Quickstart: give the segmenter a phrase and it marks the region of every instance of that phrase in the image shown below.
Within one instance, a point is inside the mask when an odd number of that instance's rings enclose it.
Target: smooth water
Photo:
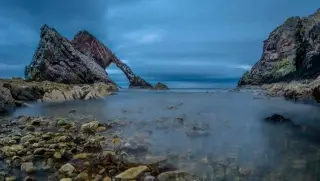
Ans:
[[[180,168],[187,169],[199,174],[206,172],[212,172],[213,167],[208,167],[203,160],[207,158],[214,160],[224,160],[232,157],[237,163],[236,171],[240,168],[250,170],[250,175],[241,172],[244,180],[316,180],[320,179],[318,171],[320,156],[320,134],[320,120],[319,107],[310,105],[294,103],[280,99],[269,99],[251,92],[232,92],[221,90],[208,91],[198,90],[191,90],[185,91],[179,90],[162,92],[131,90],[122,90],[116,95],[107,97],[103,100],[87,101],[73,101],[57,103],[34,104],[30,107],[17,110],[14,115],[68,116],[71,109],[76,111],[76,115],[92,115],[101,121],[106,121],[118,119],[131,124],[123,128],[122,137],[128,137],[144,134],[148,137],[150,153],[157,155],[176,155],[180,158],[173,162]],[[289,118],[299,126],[294,126],[290,124],[272,124],[265,122],[263,118],[277,113]],[[193,135],[195,128],[206,134]]]

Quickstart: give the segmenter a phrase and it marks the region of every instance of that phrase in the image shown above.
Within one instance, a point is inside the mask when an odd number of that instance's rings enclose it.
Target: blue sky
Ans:
[[[305,16],[314,12],[320,7],[318,0],[270,0],[266,1],[248,0],[153,0],[70,0],[66,1],[60,0],[2,0],[0,8],[0,77],[22,76],[24,66],[30,62],[39,39],[40,26],[45,23],[55,28],[62,34],[71,39],[76,32],[82,29],[86,29],[96,36],[111,49],[139,75],[151,82],[163,81],[173,87],[211,87],[222,86],[223,81],[234,86],[238,78],[260,58],[262,50],[262,41],[267,38],[268,34],[290,16]],[[127,82],[124,76],[114,65],[106,69],[114,80],[122,85]]]

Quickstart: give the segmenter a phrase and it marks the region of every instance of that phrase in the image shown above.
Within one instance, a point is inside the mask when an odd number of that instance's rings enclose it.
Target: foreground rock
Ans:
[[[28,79],[38,81],[51,81],[60,83],[71,84],[89,84],[98,82],[109,83],[115,84],[107,75],[104,69],[100,65],[95,62],[93,58],[83,54],[75,48],[73,46],[70,41],[61,35],[54,29],[44,25],[41,29],[41,33],[40,40],[39,44],[32,61],[29,66],[25,70],[25,74]]]
[[[9,175],[15,172],[16,180],[23,180],[24,175],[27,174],[35,179],[44,179],[44,175],[49,178],[44,180],[114,180],[115,178],[123,180],[146,180],[154,178],[169,170],[163,165],[160,167],[159,163],[164,162],[167,158],[157,157],[152,157],[151,161],[141,162],[131,162],[122,156],[127,154],[122,151],[120,146],[119,150],[112,150],[106,149],[108,145],[108,140],[113,139],[112,128],[110,125],[103,124],[97,121],[86,122],[82,124],[80,122],[64,119],[64,124],[61,123],[62,118],[57,119],[53,118],[21,116],[14,119],[8,124],[2,124],[0,127],[0,164],[7,164],[6,167],[2,167],[2,171],[5,175]],[[34,129],[30,130],[26,127],[33,127]],[[166,176],[160,176],[160,178],[166,178]],[[97,129],[100,127],[104,127],[104,129]]]
[[[164,84],[160,82],[158,82],[154,87],[153,89],[158,90],[168,90],[169,88]]]
[[[14,79],[0,79],[0,89],[1,93],[0,98],[0,112],[7,112],[11,110],[16,106],[18,106],[28,101],[53,101],[76,100],[80,100],[99,99],[109,95],[113,92],[117,91],[119,89],[113,84],[109,84],[99,83],[84,85],[69,85],[46,81],[40,82],[34,82],[36,81],[27,82],[22,79],[16,78]]]
[[[10,90],[4,87],[0,86],[0,113],[4,113],[12,111],[15,106],[15,102],[10,93]]]
[[[270,84],[265,84],[261,86],[261,88],[266,90],[268,96],[279,96],[284,97],[289,100],[299,101],[304,100],[315,100],[320,103],[320,96],[319,92],[320,84],[320,77],[314,80],[308,81],[302,81],[282,82]]]
[[[283,25],[279,26],[269,35],[268,39],[264,41],[262,58],[254,65],[250,71],[245,73],[238,83],[239,87],[256,85],[261,86],[271,91],[271,94],[284,96],[289,99],[295,99],[293,100],[318,97],[316,91],[316,87],[320,86],[320,81],[316,79],[320,74],[320,22],[320,9],[313,14],[307,17],[292,17],[286,20]],[[268,86],[263,84],[273,84]]]
[[[134,74],[134,73],[130,68],[130,67],[117,58],[113,52],[104,45],[86,30],[85,30],[78,32],[75,36],[72,41],[72,43],[76,49],[77,49],[82,53],[88,56],[93,58],[93,60],[103,68],[105,69],[112,63],[114,63],[117,67],[121,69],[128,79],[129,81],[129,88],[152,88],[152,85],[140,77]]]

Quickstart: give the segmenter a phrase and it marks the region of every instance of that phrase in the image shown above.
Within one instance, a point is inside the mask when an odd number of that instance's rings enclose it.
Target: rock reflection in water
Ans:
[[[153,92],[141,91],[126,91],[114,96],[110,96],[101,101],[77,101],[61,103],[36,105],[31,108],[20,109],[15,114],[59,116],[69,116],[70,112],[79,119],[84,115],[91,115],[101,121],[108,122],[117,120],[123,126],[119,128],[119,136],[125,140],[130,140],[126,144],[132,154],[144,150],[144,154],[167,155],[169,163],[182,169],[193,172],[207,180],[263,180],[267,181],[280,180],[286,181],[319,180],[320,159],[320,145],[318,141],[319,136],[317,124],[313,124],[320,118],[317,107],[287,102],[281,99],[254,99],[254,95],[248,92],[217,92],[208,94],[204,93]],[[295,123],[310,126],[312,130],[305,130],[285,124],[269,124],[263,119],[276,113],[291,119]]]

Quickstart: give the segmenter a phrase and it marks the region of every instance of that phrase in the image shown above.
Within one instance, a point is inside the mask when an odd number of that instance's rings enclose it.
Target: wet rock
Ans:
[[[290,119],[283,116],[279,114],[272,114],[274,115],[265,118],[266,121],[277,123],[287,123],[292,121]]]
[[[86,133],[95,133],[97,129],[101,124],[97,121],[93,121],[82,125],[81,128],[81,132]]]
[[[114,178],[118,179],[127,180],[132,180],[136,179],[144,173],[150,169],[146,166],[137,166],[139,167],[134,167],[127,170],[119,174]]]
[[[154,176],[149,175],[145,176],[142,180],[143,181],[156,181],[156,178]]]
[[[168,90],[169,88],[164,84],[160,82],[158,82],[153,88],[153,89],[158,90]]]
[[[103,178],[103,181],[112,181],[110,177],[109,176],[105,176],[107,177]]]
[[[36,179],[29,176],[27,176],[22,180],[25,181],[36,181]]]
[[[24,172],[31,173],[36,172],[37,168],[36,170],[36,166],[35,168],[32,162],[25,162],[21,164],[21,171],[26,171]]]
[[[60,179],[60,181],[72,181],[72,179],[70,178],[62,178],[64,179]]]
[[[66,164],[62,166],[61,167],[59,170],[60,172],[65,174],[68,175],[72,175],[72,174],[75,170],[74,166],[69,163]]]
[[[25,128],[26,131],[30,131],[31,132],[35,131],[36,127],[35,129],[35,126],[29,125],[28,124]]]
[[[6,176],[5,181],[15,181],[16,179],[16,177],[14,176],[9,176],[11,177],[7,177]]]
[[[158,181],[177,181],[175,180],[184,181],[191,181],[193,180],[191,175],[186,172],[181,170],[176,170],[178,171],[172,171],[164,172],[158,175],[157,177]]]
[[[0,85],[0,113],[7,113],[13,111],[13,110],[15,106],[15,101],[12,96],[9,89],[5,88]]]

